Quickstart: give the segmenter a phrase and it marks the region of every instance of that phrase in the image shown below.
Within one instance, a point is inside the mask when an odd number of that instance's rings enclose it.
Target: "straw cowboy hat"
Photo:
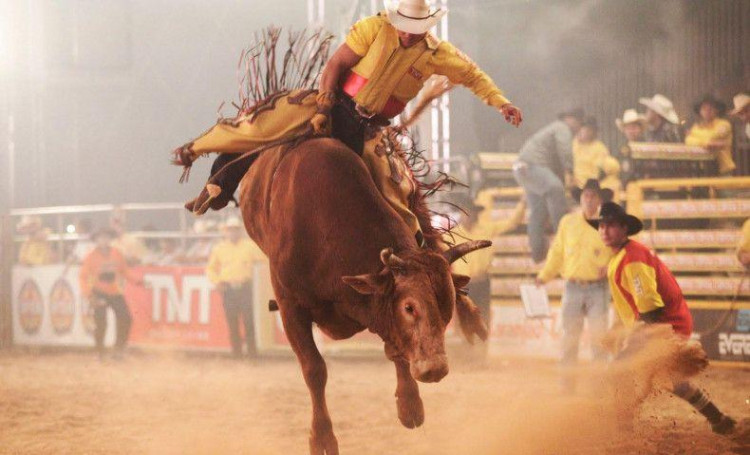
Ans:
[[[750,103],[750,97],[745,93],[740,93],[733,98],[734,108],[730,113],[732,115],[736,115],[743,111]]]
[[[24,215],[21,219],[16,226],[16,230],[20,233],[27,233],[41,229],[43,225],[42,220],[39,216],[28,215]]]
[[[624,132],[624,126],[633,123],[637,123],[643,126],[645,122],[645,117],[634,109],[627,109],[623,114],[622,120],[619,118],[615,120],[618,129],[622,132]]]
[[[606,202],[602,204],[600,211],[600,217],[597,219],[587,220],[588,224],[598,230],[599,225],[601,222],[608,223],[616,222],[625,224],[627,227],[627,235],[630,236],[635,235],[643,229],[643,224],[640,219],[632,215],[626,213],[625,209],[619,205],[613,202]]]
[[[441,18],[447,13],[447,10],[441,9],[430,11],[429,3],[425,0],[401,0],[397,1],[391,0],[386,2],[386,9],[388,18],[390,22],[397,30],[412,34],[421,34],[425,33],[438,23]]]
[[[679,124],[679,117],[675,110],[672,102],[666,97],[660,94],[656,94],[651,98],[640,98],[639,102],[655,112],[668,121],[673,124]]]
[[[221,226],[222,231],[223,230],[236,229],[240,229],[244,228],[244,224],[242,222],[238,217],[233,216],[228,218],[227,219]]]

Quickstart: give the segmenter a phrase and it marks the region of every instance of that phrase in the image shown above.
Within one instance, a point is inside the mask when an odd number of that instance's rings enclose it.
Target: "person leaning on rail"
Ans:
[[[543,261],[547,252],[545,229],[548,222],[551,226],[554,233],[557,229],[560,220],[568,211],[565,188],[574,187],[572,146],[573,136],[579,130],[584,119],[583,109],[577,108],[559,114],[558,119],[535,133],[525,142],[520,151],[518,160],[513,164],[513,174],[517,183],[523,188],[530,211],[527,230],[533,262],[538,263]]]
[[[569,369],[577,364],[580,339],[584,325],[584,319],[588,319],[593,359],[604,363],[608,358],[607,353],[600,345],[599,340],[603,338],[609,326],[609,307],[610,297],[606,281],[606,266],[612,254],[586,222],[596,217],[603,201],[610,201],[613,196],[612,190],[600,188],[598,180],[589,179],[581,190],[577,188],[572,191],[573,199],[580,202],[581,210],[565,215],[561,221],[543,267],[536,279],[536,284],[540,286],[560,275],[566,281],[562,301],[562,325],[563,329],[561,366],[563,367],[562,384],[564,393],[574,393],[577,384]]]
[[[681,290],[674,276],[664,263],[644,245],[629,238],[642,230],[644,224],[636,217],[626,213],[622,207],[612,202],[602,204],[599,218],[586,221],[599,232],[600,238],[607,247],[611,248],[614,255],[608,266],[607,275],[615,309],[621,323],[628,327],[634,327],[637,323],[654,324],[668,324],[676,334],[687,339],[691,337],[693,330],[693,319]],[[673,393],[688,402],[707,419],[715,433],[726,434],[733,432],[736,423],[734,419],[722,413],[700,388],[688,381],[683,381],[673,384]]]

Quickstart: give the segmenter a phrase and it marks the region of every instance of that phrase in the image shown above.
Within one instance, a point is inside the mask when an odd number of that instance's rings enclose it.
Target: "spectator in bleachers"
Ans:
[[[750,139],[750,96],[745,93],[740,93],[735,96],[733,100],[734,108],[731,112],[731,114],[739,118],[745,125],[745,131],[746,137]]]
[[[537,132],[525,142],[519,153],[519,159],[513,166],[513,174],[519,185],[523,187],[530,212],[527,228],[533,259],[537,264],[545,259],[547,248],[547,241],[545,235],[545,226],[549,223],[555,232],[560,220],[567,211],[567,202],[564,188],[574,186],[572,145],[573,137],[580,129],[584,116],[583,110],[579,108],[558,114],[558,119]],[[564,176],[555,171],[561,168]]]
[[[747,219],[743,225],[742,230],[741,239],[737,249],[737,257],[741,264],[746,268],[750,269],[750,219]]]
[[[95,327],[94,335],[97,351],[101,360],[105,353],[104,340],[107,323],[107,309],[111,308],[115,316],[116,325],[115,358],[121,358],[128,339],[132,321],[131,313],[125,300],[122,285],[125,279],[137,285],[143,285],[143,281],[132,275],[124,258],[118,249],[113,246],[113,241],[116,235],[114,230],[105,228],[97,231],[92,237],[97,246],[83,260],[79,273],[79,277],[81,293],[88,301],[94,315]]]
[[[632,154],[630,146],[630,142],[644,142],[645,118],[634,109],[628,109],[623,114],[623,118],[614,120],[618,129],[622,132],[625,137],[627,142],[619,148],[620,158],[622,165],[622,180],[626,184],[635,178],[634,174],[635,170],[632,160]]]
[[[576,185],[580,188],[590,179],[594,179],[598,180],[602,171],[604,158],[611,156],[607,146],[598,139],[598,126],[595,117],[587,117],[582,124],[573,142],[572,148],[574,161],[574,176]]]
[[[732,144],[733,140],[731,123],[723,117],[726,112],[726,104],[710,95],[700,100],[694,107],[694,112],[699,117],[690,130],[685,141],[686,145],[700,146],[714,153],[717,161],[719,174],[723,176],[730,176],[736,168],[732,155]]]
[[[675,110],[672,101],[660,94],[656,94],[651,98],[640,98],[639,102],[647,107],[645,118],[647,125],[644,135],[645,141],[650,142],[673,143],[683,143],[683,137],[682,131],[679,125],[680,120]]]
[[[613,194],[611,190],[601,188],[597,180],[589,179],[581,189],[576,188],[572,190],[574,199],[580,202],[581,210],[568,214],[563,217],[543,267],[536,279],[538,287],[560,275],[566,281],[562,301],[562,320],[563,332],[561,365],[566,369],[574,366],[577,362],[581,334],[584,326],[584,319],[588,319],[593,357],[595,361],[607,361],[607,353],[599,343],[608,329],[608,320],[610,296],[606,280],[607,265],[612,254],[586,220],[597,218],[601,203],[612,200]],[[562,386],[566,393],[574,393],[576,385],[575,378],[567,371],[563,371]]]
[[[465,239],[470,240],[491,239],[515,229],[523,223],[526,206],[524,198],[520,200],[509,218],[494,219],[492,215],[493,200],[499,189],[486,189],[481,191],[474,200],[464,193],[457,193],[454,197],[454,204],[467,212],[452,231],[454,236],[459,242]],[[490,284],[488,274],[494,252],[492,248],[485,248],[474,253],[464,261],[457,261],[453,263],[452,270],[456,273],[471,277],[468,287],[469,296],[480,309],[489,330],[490,324],[490,311],[491,305]]]
[[[253,314],[253,263],[267,260],[259,247],[248,238],[241,221],[236,217],[230,217],[221,228],[225,238],[213,247],[206,270],[209,279],[222,295],[226,319],[229,331],[233,357],[242,358],[242,338],[240,334],[240,324],[243,325],[248,356],[256,355],[256,347]]]
[[[620,177],[621,170],[621,166],[616,158],[609,156],[604,159],[602,164],[602,168],[604,175],[600,182],[601,187],[611,190],[614,193],[613,200],[618,201],[624,200],[624,188],[623,183]]]
[[[54,260],[54,255],[51,247],[48,241],[49,232],[43,225],[41,218],[37,216],[24,216],[16,227],[18,233],[28,237],[23,242],[20,247],[18,258],[18,264],[26,266],[35,266],[51,264]]]

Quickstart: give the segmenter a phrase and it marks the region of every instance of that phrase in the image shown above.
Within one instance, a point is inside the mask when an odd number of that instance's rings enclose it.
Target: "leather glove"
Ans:
[[[317,113],[310,120],[313,130],[316,135],[324,136],[328,136],[331,134],[332,130],[329,114]]]

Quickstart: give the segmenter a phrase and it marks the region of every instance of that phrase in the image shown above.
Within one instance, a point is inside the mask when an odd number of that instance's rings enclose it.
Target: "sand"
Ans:
[[[307,391],[295,360],[290,358],[239,361],[221,357],[196,357],[164,353],[132,353],[123,362],[109,361],[102,363],[86,352],[33,354],[18,352],[0,352],[0,453],[49,454],[306,454],[310,407]],[[656,393],[645,400],[631,430],[616,424],[601,371],[584,370],[577,396],[560,396],[556,365],[546,362],[492,360],[482,364],[452,360],[451,373],[439,384],[420,385],[426,412],[426,425],[413,431],[402,428],[395,414],[395,371],[390,363],[379,358],[357,359],[329,359],[328,402],[342,454],[636,454],[750,454],[750,434],[747,420],[750,414],[750,370],[710,367],[695,379],[723,409],[742,421],[738,434],[731,437],[714,435],[704,419],[683,402],[667,393]]]

